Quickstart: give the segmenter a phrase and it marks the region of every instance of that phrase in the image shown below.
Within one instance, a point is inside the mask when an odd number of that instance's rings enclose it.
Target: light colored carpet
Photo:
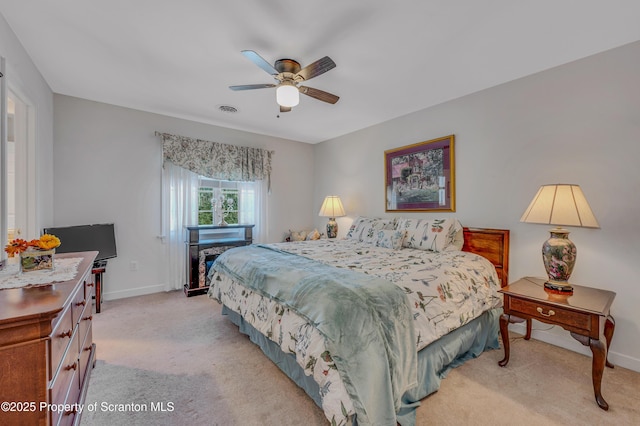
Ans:
[[[328,425],[322,410],[292,382],[220,313],[220,305],[205,295],[187,298],[179,291],[104,302],[102,313],[94,315],[93,336],[97,346],[97,363],[92,375],[82,420],[82,426],[101,425]],[[591,358],[534,340],[526,341],[513,335],[510,361],[503,369],[496,364],[502,357],[502,350],[490,351],[450,372],[438,392],[423,400],[417,412],[417,425],[635,425],[640,424],[640,374],[620,367],[605,370],[602,387],[603,396],[611,406],[608,412],[599,409],[594,399],[591,378]]]

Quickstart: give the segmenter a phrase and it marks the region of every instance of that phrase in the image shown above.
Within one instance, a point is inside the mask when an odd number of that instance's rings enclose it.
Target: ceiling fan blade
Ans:
[[[266,72],[271,75],[275,76],[279,74],[277,70],[257,53],[251,50],[244,50],[240,52],[255,64],[261,68]]]
[[[272,88],[277,86],[274,84],[252,84],[250,85],[243,85],[229,86],[230,89],[235,91],[246,90],[258,89],[265,88]]]
[[[301,76],[304,80],[308,80],[315,77],[320,75],[336,67],[335,62],[327,56],[326,56],[307,66],[298,72],[297,75]]]
[[[280,112],[282,113],[286,112],[290,112],[292,109],[293,108],[289,107],[280,106]]]
[[[302,93],[306,95],[328,103],[335,104],[339,99],[339,97],[330,93],[317,89],[309,87],[304,86],[300,86],[299,89],[300,93]]]

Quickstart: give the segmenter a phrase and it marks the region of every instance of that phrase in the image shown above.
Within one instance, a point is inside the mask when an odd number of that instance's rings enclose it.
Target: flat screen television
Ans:
[[[99,224],[45,228],[42,232],[56,236],[61,240],[61,245],[56,249],[56,253],[64,253],[84,251],[98,251],[99,253],[95,260],[99,261],[117,257],[114,224],[110,224]]]

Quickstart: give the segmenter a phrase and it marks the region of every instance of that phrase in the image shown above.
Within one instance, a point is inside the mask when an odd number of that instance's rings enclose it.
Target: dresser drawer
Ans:
[[[89,363],[93,347],[92,334],[92,327],[90,322],[89,327],[79,355],[79,364],[80,362],[79,371],[79,387],[82,388],[86,376],[87,370],[93,368]]]
[[[52,425],[63,426],[68,426],[73,425],[77,415],[75,406],[73,404],[78,403],[78,398],[80,393],[80,389],[77,384],[79,372],[74,370],[73,374],[71,386],[70,385],[64,403],[71,409],[67,411],[57,412],[52,412]]]
[[[71,387],[76,388],[78,387],[77,380],[74,379],[79,370],[78,355],[78,341],[77,343],[78,336],[77,329],[66,352],[56,376],[55,376],[50,388],[50,399],[52,404],[64,404]],[[57,424],[55,420],[52,424]]]
[[[82,314],[78,328],[79,335],[78,344],[79,344],[78,351],[80,359],[80,374],[79,379],[81,387],[87,367],[87,363],[90,356],[93,342],[92,337],[92,322],[93,318],[91,305],[88,305]]]
[[[80,315],[79,322],[78,321],[79,337],[78,341],[79,347],[78,346],[79,353],[82,349],[82,346],[86,337],[88,329],[90,328],[93,317],[92,312],[92,308],[91,304],[87,304],[84,308],[85,308]]]
[[[71,308],[68,305],[61,315],[54,330],[51,335],[51,356],[48,380],[52,380],[64,355],[66,350],[70,343],[72,338],[75,324],[72,320]]]
[[[76,414],[75,411],[71,411],[67,412],[52,411],[50,412],[51,418],[51,425],[63,426],[72,425],[74,422]],[[77,403],[80,389],[75,385],[77,381],[76,377],[80,373],[73,371],[72,381],[74,385],[69,387],[67,394],[64,401],[59,402],[60,404],[64,403],[69,404],[70,408],[74,406],[71,404]]]
[[[553,323],[562,326],[567,326],[571,328],[589,331],[591,330],[591,315],[576,312],[552,305],[527,300],[523,300],[516,298],[510,298],[510,311],[516,315],[519,312],[536,319],[543,321],[553,318]]]
[[[85,308],[87,304],[87,300],[85,297],[85,291],[86,281],[85,279],[82,285],[75,294],[72,301],[71,305],[72,313],[72,319],[73,323],[79,322],[81,315]]]
[[[85,298],[87,301],[91,301],[94,295],[95,289],[95,281],[94,283],[95,278],[93,276],[89,276],[85,282],[84,289],[85,287]]]

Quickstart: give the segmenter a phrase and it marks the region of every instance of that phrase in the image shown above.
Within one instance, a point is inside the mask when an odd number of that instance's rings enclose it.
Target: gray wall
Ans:
[[[105,278],[104,295],[106,300],[161,291],[165,284],[166,247],[158,237],[161,233],[161,176],[162,156],[161,139],[153,134],[157,131],[231,144],[264,148],[274,150],[272,180],[272,191],[269,197],[268,231],[270,241],[281,241],[287,229],[310,228],[313,223],[313,146],[308,144],[218,127],[60,95],[54,95],[54,220],[49,225],[59,226],[115,222],[118,257],[109,261]],[[130,270],[131,261],[138,261],[138,271]]]
[[[545,276],[540,250],[551,226],[519,223],[519,219],[540,185],[550,183],[575,183],[581,185],[602,229],[572,228],[570,237],[578,247],[578,260],[571,280],[578,284],[612,290],[618,294],[611,311],[617,322],[611,352],[614,362],[640,372],[640,314],[639,262],[640,246],[640,167],[640,42],[631,44],[392,120],[315,146],[316,182],[314,210],[319,208],[322,197],[330,193],[340,195],[349,216],[338,220],[342,236],[355,215],[391,216],[385,213],[383,155],[385,150],[452,134],[456,136],[456,213],[451,212],[467,226],[511,229],[511,281],[523,276]],[[585,353],[590,352],[564,332],[555,330],[534,333],[538,338]],[[325,221],[317,217],[316,226],[323,226]],[[539,323],[537,329],[549,329]]]

